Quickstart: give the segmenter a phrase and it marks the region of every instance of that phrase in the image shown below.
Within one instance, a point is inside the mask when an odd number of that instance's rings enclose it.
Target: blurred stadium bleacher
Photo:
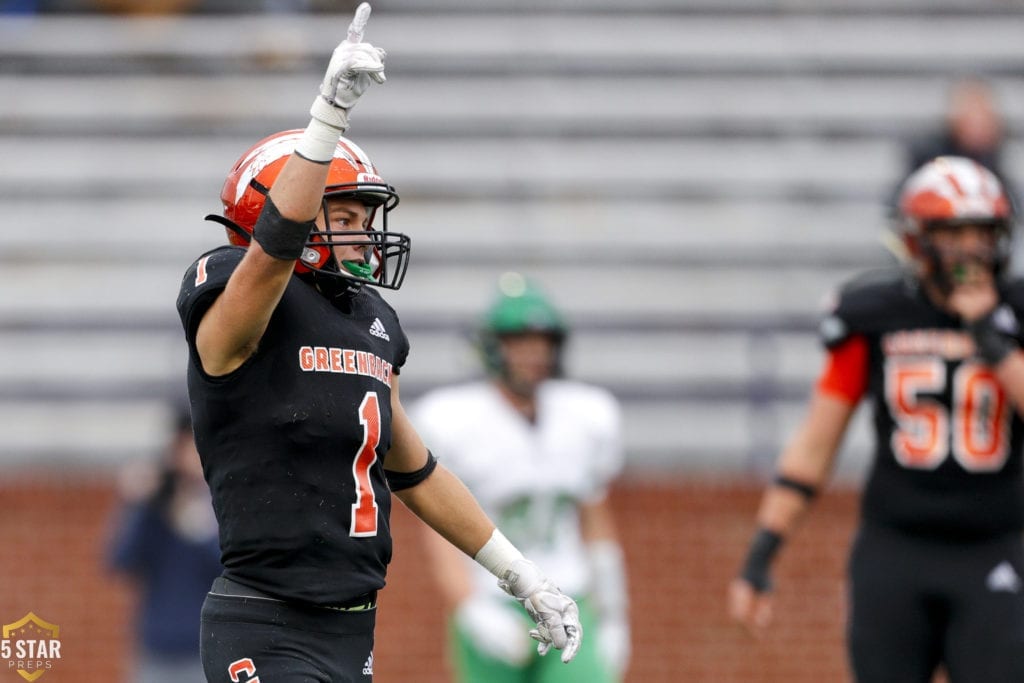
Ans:
[[[626,405],[627,476],[611,491],[629,565],[634,654],[629,680],[750,683],[843,681],[844,562],[858,506],[854,486],[829,491],[778,565],[778,624],[770,638],[752,643],[724,618],[724,591],[750,536],[761,477],[797,418],[820,359],[814,331],[819,303],[829,288],[856,270],[891,260],[881,245],[886,199],[901,171],[904,140],[940,122],[949,81],[965,73],[989,76],[1009,127],[1006,168],[1024,179],[1024,158],[1017,135],[1024,120],[1024,5],[1014,0],[376,0],[367,38],[389,49],[388,84],[371,92],[354,112],[352,133],[403,196],[392,226],[413,236],[413,263],[403,290],[389,294],[414,344],[402,388],[407,403],[430,385],[470,376],[477,366],[465,337],[500,271],[518,268],[541,278],[574,323],[569,372],[613,389]],[[113,467],[159,450],[171,418],[167,397],[181,392],[186,354],[173,303],[182,273],[198,253],[224,242],[223,230],[201,218],[216,209],[223,176],[240,152],[266,133],[305,124],[305,110],[354,1],[311,0],[309,14],[258,12],[263,0],[193,0],[192,15],[126,18],[99,11],[87,0],[39,0],[52,10],[0,17],[0,488],[6,514],[0,516],[0,623],[33,612],[60,625],[68,655],[45,680],[114,681],[131,667],[131,592],[103,575],[103,538],[116,498]],[[377,654],[378,679],[441,683],[446,677],[440,600],[419,567],[415,521],[402,506],[395,506],[396,555],[381,602]],[[855,483],[869,452],[864,408],[841,461],[841,474]]]
[[[940,119],[949,78],[967,72],[990,75],[1012,130],[1024,116],[1020,43],[1024,20],[1019,4],[997,0],[832,0],[820,2],[612,0],[379,1],[368,39],[389,48],[389,82],[359,103],[351,132],[403,196],[391,225],[414,236],[414,261],[404,289],[391,296],[414,343],[403,387],[407,402],[431,384],[466,377],[476,366],[464,335],[502,270],[522,269],[544,280],[576,325],[569,367],[573,375],[607,385],[625,400],[631,468],[638,472],[663,470],[756,472],[766,467],[798,413],[819,359],[813,331],[820,298],[848,272],[889,260],[878,240],[885,226],[883,199],[898,177],[903,139]],[[0,237],[0,446],[4,462],[113,463],[159,447],[167,393],[180,390],[185,351],[173,306],[179,278],[192,258],[223,241],[222,230],[201,218],[216,209],[222,178],[238,154],[265,133],[303,124],[310,94],[346,19],[324,14],[210,14],[149,18],[45,14],[0,18],[0,190],[5,225]],[[856,472],[869,444],[857,429],[844,467]],[[1007,149],[1009,171],[1023,177],[1019,142]]]

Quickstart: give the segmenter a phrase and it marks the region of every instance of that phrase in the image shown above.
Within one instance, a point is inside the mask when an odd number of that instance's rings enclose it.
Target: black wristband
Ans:
[[[296,221],[283,217],[268,195],[264,207],[259,216],[253,230],[253,237],[268,255],[283,260],[297,260],[303,253],[310,233],[315,227],[314,221]]]
[[[1000,307],[979,319],[964,326],[970,333],[976,348],[976,355],[989,366],[996,366],[1011,353],[1020,348],[1015,339],[1000,330],[996,323],[995,317],[1001,311]]]
[[[778,533],[759,527],[751,543],[746,560],[740,572],[740,577],[746,581],[758,592],[767,592],[771,590],[770,566],[784,539]]]
[[[416,486],[430,476],[436,468],[437,462],[435,457],[428,449],[427,456],[427,463],[421,468],[412,472],[398,472],[385,469],[384,473],[390,489],[393,492],[401,491]]]
[[[791,490],[799,494],[807,500],[811,500],[817,495],[818,491],[815,486],[793,479],[779,473],[772,482],[777,486]]]

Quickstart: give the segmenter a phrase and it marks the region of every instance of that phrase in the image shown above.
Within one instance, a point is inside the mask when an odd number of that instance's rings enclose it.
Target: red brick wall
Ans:
[[[849,680],[843,652],[844,564],[856,512],[856,494],[848,491],[828,491],[778,564],[777,626],[765,640],[756,643],[724,619],[724,591],[746,548],[760,491],[751,485],[662,482],[624,482],[612,493],[628,560],[634,631],[634,655],[629,680],[634,682],[747,683],[840,682]],[[102,570],[102,551],[115,498],[111,480],[52,474],[9,477],[0,485],[0,623],[11,623],[31,611],[60,626],[64,658],[41,682],[111,683],[122,680],[128,664],[132,595],[128,585],[113,580]],[[388,587],[381,597],[375,663],[377,682],[440,683],[447,680],[442,647],[442,614],[425,572],[418,567],[417,521],[398,504],[395,515],[396,550]],[[21,677],[0,669],[0,683],[20,683]]]

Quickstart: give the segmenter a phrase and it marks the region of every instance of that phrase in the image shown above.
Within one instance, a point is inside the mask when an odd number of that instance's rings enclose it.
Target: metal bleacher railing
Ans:
[[[999,2],[721,3],[505,2],[437,3],[413,2],[380,3],[368,38],[389,49],[389,82],[359,103],[351,132],[403,195],[392,225],[414,236],[414,262],[405,288],[391,296],[415,345],[402,389],[407,402],[431,384],[466,377],[475,368],[464,335],[502,269],[520,269],[540,277],[576,324],[569,368],[576,376],[607,385],[623,399],[634,471],[682,470],[735,473],[763,470],[796,417],[819,358],[813,333],[820,298],[848,273],[888,259],[880,245],[885,197],[901,168],[901,138],[939,120],[948,77],[968,71],[988,74],[998,90],[1012,130],[1024,116],[1023,14]],[[215,210],[223,175],[240,152],[264,133],[303,124],[307,102],[346,18],[323,15],[206,14],[158,19],[73,15],[0,18],[0,302],[0,462],[112,462],[151,451],[161,443],[165,395],[180,389],[184,353],[173,305],[179,278],[193,257],[224,240],[219,228],[200,219]],[[849,446],[855,471],[868,444],[858,429]],[[1007,152],[1011,172],[1021,167],[1015,142]]]

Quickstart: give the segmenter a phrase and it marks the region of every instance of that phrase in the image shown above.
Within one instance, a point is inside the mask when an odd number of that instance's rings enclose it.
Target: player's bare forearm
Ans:
[[[413,487],[395,492],[395,496],[427,524],[452,544],[471,557],[486,543],[495,527],[465,485],[439,463],[432,473]],[[427,448],[409,419],[400,399],[400,379],[394,375],[391,396],[392,418],[392,443],[385,460],[385,469],[396,472],[415,472],[427,464]]]
[[[231,277],[224,291],[206,314],[197,331],[196,343],[205,371],[213,375],[227,374],[241,365],[254,351],[265,332],[271,316],[286,288],[295,264],[294,259],[276,257],[266,253],[258,233],[250,244],[247,254]],[[307,160],[296,154],[291,154],[269,192],[270,201],[263,211],[276,210],[283,219],[299,224],[314,221],[321,207],[329,165]]]
[[[767,529],[776,533],[783,537],[788,537],[799,525],[810,505],[810,501],[794,492],[774,486],[770,486],[763,495],[757,514],[757,524],[759,528]]]
[[[329,169],[329,164],[317,163],[305,159],[298,155],[294,154],[289,157],[269,193],[271,198],[283,217],[296,221],[309,221],[316,217],[322,205],[324,190]]]
[[[253,241],[242,261],[229,280],[225,289],[205,314],[196,332],[196,345],[205,372],[215,376],[224,375],[239,367],[254,352],[287,285],[295,263],[274,258],[264,253],[258,243]]]
[[[197,330],[196,344],[205,371],[212,375],[224,375],[239,367],[253,353],[266,330],[268,323],[286,288],[294,268],[294,260],[277,258],[266,253],[258,239],[253,239],[243,260],[232,274],[225,289],[206,313]],[[321,205],[328,167],[291,155],[269,193],[282,217],[296,222],[309,221],[316,217]]]
[[[462,552],[441,536],[431,529],[423,527],[423,545],[426,565],[435,579],[440,594],[448,609],[452,610],[472,595],[474,585],[471,579],[466,559]]]
[[[728,612],[733,620],[743,625],[755,636],[761,636],[772,620],[771,567],[786,538],[794,532],[810,506],[812,497],[826,482],[831,473],[836,453],[856,406],[845,399],[816,389],[811,397],[806,416],[780,456],[776,468],[776,479],[766,488],[757,515],[757,527],[739,574],[730,584],[728,594]]]
[[[466,487],[456,476],[439,464],[429,477],[414,487],[394,494],[416,515],[453,545],[470,557],[474,557],[489,539],[495,527]]]
[[[782,453],[776,467],[777,474],[815,490],[820,490],[827,482],[831,475],[838,450],[856,406],[844,399],[817,390],[811,398],[805,419]],[[793,489],[772,484],[767,490],[758,513],[758,525],[785,536],[793,530],[809,506],[809,497]]]

